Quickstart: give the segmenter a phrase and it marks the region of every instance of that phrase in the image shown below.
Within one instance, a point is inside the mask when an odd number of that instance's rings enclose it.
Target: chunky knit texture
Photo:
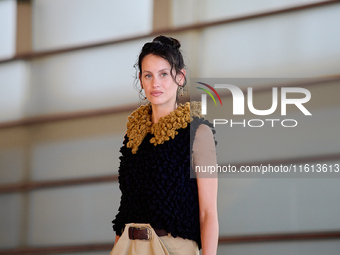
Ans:
[[[192,150],[193,139],[190,139],[190,132],[194,136],[199,125],[204,124],[212,126],[209,122],[197,116],[190,116],[190,105],[186,104],[159,121],[157,130],[161,130],[156,137],[155,130],[146,124],[151,115],[149,110],[142,106],[133,113],[133,122],[129,118],[128,131],[120,151],[122,153],[119,171],[119,186],[122,193],[119,211],[112,223],[117,236],[121,234],[126,223],[150,223],[153,228],[164,229],[174,237],[178,236],[196,241],[201,248],[197,182],[195,178],[190,178],[190,171],[194,171],[190,165],[190,157]],[[170,130],[174,132],[166,132]]]
[[[128,148],[132,148],[132,152],[134,155],[137,151],[139,146],[142,142],[147,134],[150,133],[154,135],[149,141],[155,145],[161,144],[174,138],[178,133],[178,129],[182,128],[186,128],[188,123],[193,119],[193,116],[200,116],[200,110],[201,104],[197,102],[188,102],[183,105],[181,103],[176,110],[171,112],[170,114],[159,119],[159,121],[155,124],[152,123],[151,118],[151,104],[143,105],[136,110],[128,117],[127,130],[127,135],[129,139],[127,146]]]

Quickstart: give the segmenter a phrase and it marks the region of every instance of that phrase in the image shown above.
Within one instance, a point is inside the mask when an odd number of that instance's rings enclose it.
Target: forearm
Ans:
[[[200,224],[201,228],[201,233],[202,251],[202,255],[215,255],[217,254],[217,250],[219,234],[219,230],[217,212],[215,212],[202,216]]]

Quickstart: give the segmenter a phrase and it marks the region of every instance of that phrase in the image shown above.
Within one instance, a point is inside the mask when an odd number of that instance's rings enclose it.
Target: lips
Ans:
[[[155,97],[157,97],[163,94],[163,92],[159,91],[152,91],[150,94]]]

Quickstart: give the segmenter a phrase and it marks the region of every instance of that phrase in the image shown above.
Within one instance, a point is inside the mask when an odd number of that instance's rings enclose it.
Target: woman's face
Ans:
[[[144,57],[142,61],[142,69],[140,75],[140,81],[143,89],[148,100],[154,105],[173,107],[175,106],[176,98],[176,94],[178,86],[174,81],[170,72],[171,68],[169,62],[161,57],[155,55],[149,54]],[[176,78],[179,85],[183,84],[183,75],[179,75]]]

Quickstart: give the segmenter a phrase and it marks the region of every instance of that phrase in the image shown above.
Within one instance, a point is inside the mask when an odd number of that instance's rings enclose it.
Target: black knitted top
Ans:
[[[122,193],[119,211],[112,223],[113,223],[113,228],[117,235],[121,235],[126,223],[149,223],[153,228],[164,229],[174,237],[178,236],[196,241],[201,249],[198,195],[197,183],[195,178],[190,178],[190,171],[193,171],[190,162],[193,140],[189,138],[194,136],[197,129],[200,124],[206,124],[211,127],[210,123],[201,118],[194,117],[187,121],[187,125],[177,126],[174,137],[159,143],[155,146],[153,138],[156,131],[147,132],[138,147],[138,151],[133,153],[132,149],[128,148],[129,134],[125,135],[125,139],[120,151],[122,155],[120,158],[119,177],[119,186]],[[169,122],[174,126],[172,121]]]

